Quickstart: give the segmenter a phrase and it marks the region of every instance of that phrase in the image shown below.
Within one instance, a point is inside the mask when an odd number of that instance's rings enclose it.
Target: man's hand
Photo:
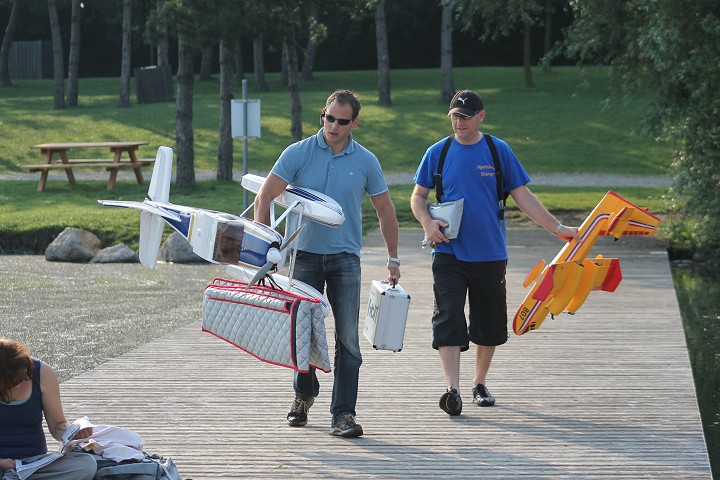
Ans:
[[[400,265],[394,262],[388,262],[387,267],[389,272],[388,277],[388,281],[393,285],[397,284],[401,276],[400,269]]]
[[[559,238],[567,242],[574,240],[580,241],[580,238],[578,234],[579,227],[570,227],[560,224],[556,227],[556,231],[554,234]]]
[[[423,227],[425,234],[425,238],[422,244],[431,243],[433,248],[435,248],[435,244],[440,243],[446,243],[450,240],[442,233],[442,229],[448,226],[448,225],[445,221],[432,219],[424,224],[423,223]]]
[[[3,459],[0,459],[0,467],[2,470],[6,470],[15,469],[16,465],[15,460],[7,458]]]

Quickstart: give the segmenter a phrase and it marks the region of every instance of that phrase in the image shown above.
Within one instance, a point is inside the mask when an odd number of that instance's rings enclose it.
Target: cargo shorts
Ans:
[[[507,260],[483,262],[466,262],[459,260],[452,254],[434,253],[432,263],[434,302],[432,325],[433,336],[432,345],[435,350],[442,346],[460,346],[462,351],[469,349],[469,342],[484,346],[498,346],[508,341],[506,289],[505,279]],[[465,307],[466,297],[469,305],[469,320],[465,315]]]

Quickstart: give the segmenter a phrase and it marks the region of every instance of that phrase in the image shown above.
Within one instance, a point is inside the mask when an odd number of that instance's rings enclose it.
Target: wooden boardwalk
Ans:
[[[494,408],[478,408],[470,403],[474,354],[464,353],[461,375],[465,407],[461,417],[448,417],[436,404],[445,387],[437,352],[430,347],[430,321],[432,298],[429,251],[419,249],[421,230],[401,231],[402,284],[412,297],[403,352],[374,351],[361,334],[364,357],[357,417],[366,434],[357,440],[329,436],[331,375],[320,375],[321,393],[310,412],[310,421],[305,428],[289,428],[284,419],[293,397],[292,371],[263,363],[202,331],[197,320],[61,384],[67,418],[86,415],[96,423],[114,424],[135,430],[145,439],[147,451],[173,457],[184,479],[287,478],[435,478],[710,479],[711,475],[679,313],[666,254],[654,238],[624,238],[615,243],[599,241],[598,252],[620,258],[625,278],[615,294],[593,293],[577,315],[548,319],[539,330],[511,340],[497,351],[487,384],[498,400]],[[511,316],[526,293],[521,286],[526,270],[541,258],[551,260],[561,245],[543,230],[510,230],[509,309]],[[377,233],[367,239],[363,257],[363,299],[371,280],[385,278],[385,252]],[[198,296],[204,285],[198,284],[195,291],[167,289],[164,295]],[[188,318],[199,318],[200,300],[185,312]],[[332,333],[332,318],[327,318],[329,341]]]

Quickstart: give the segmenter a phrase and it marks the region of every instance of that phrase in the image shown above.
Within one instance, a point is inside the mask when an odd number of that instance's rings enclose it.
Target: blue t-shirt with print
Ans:
[[[320,128],[317,134],[288,146],[282,153],[272,169],[272,173],[290,184],[315,190],[331,197],[341,206],[346,219],[340,227],[329,227],[304,218],[303,222],[306,226],[297,241],[299,250],[320,254],[352,253],[359,255],[362,244],[362,217],[361,206],[366,192],[370,197],[385,193],[388,189],[379,161],[375,155],[355,141],[350,133],[348,145],[340,152],[335,155],[325,141]],[[296,229],[296,214],[291,214],[289,224],[288,235]]]
[[[438,243],[434,251],[453,254],[459,260],[471,262],[507,260],[506,231],[505,222],[500,223],[498,216],[499,203],[494,163],[484,134],[480,141],[471,145],[463,145],[453,138],[446,157],[442,174],[443,197],[442,202],[464,199],[464,209],[458,236],[448,243]],[[530,182],[530,178],[507,143],[493,136],[498,155],[502,173],[504,191],[509,192]],[[435,176],[445,138],[428,148],[415,174],[415,183],[431,190],[435,189]],[[429,201],[434,201],[434,192],[430,192]]]

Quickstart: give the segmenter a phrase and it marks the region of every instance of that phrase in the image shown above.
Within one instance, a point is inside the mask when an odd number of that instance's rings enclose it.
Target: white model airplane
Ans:
[[[329,197],[313,190],[290,186],[274,201],[287,209],[276,220],[273,203],[271,210],[271,227],[244,217],[253,204],[240,216],[222,212],[173,204],[169,202],[169,194],[172,168],[173,154],[172,148],[161,146],[158,150],[147,197],[143,202],[114,200],[97,200],[102,205],[139,210],[141,214],[139,256],[141,263],[151,268],[155,268],[164,227],[166,223],[188,240],[195,254],[210,262],[227,265],[227,272],[235,278],[247,282],[252,286],[284,263],[287,249],[302,229],[303,225],[286,238],[275,229],[292,210],[328,226],[339,226],[345,220],[341,207]],[[318,298],[324,298],[315,289],[301,282],[292,281],[292,264],[289,277],[274,274],[270,279],[282,288]],[[260,190],[265,178],[255,175],[246,175],[243,179],[243,186],[254,193]]]

